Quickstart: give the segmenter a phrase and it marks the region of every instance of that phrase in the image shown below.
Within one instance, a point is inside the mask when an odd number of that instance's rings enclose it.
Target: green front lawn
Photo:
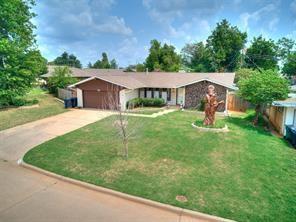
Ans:
[[[203,123],[203,119],[199,119],[194,122],[195,126],[207,128],[216,128],[220,129],[224,128],[227,124],[227,119],[218,119],[215,121],[215,125],[204,125]]]
[[[129,111],[129,113],[141,114],[148,115],[152,115],[152,114],[160,112],[166,110],[165,106],[164,108],[154,107],[144,107],[142,108],[136,108]]]
[[[31,100],[37,99],[39,107],[30,108],[26,107],[14,108],[0,109],[0,130],[3,130],[9,128],[29,122],[44,118],[50,116],[65,112],[66,110],[61,102],[59,102],[51,95],[44,91],[43,92],[40,88],[36,88],[27,94],[26,99]]]
[[[129,154],[129,159],[125,160],[117,154],[121,145],[112,126],[114,119],[110,117],[75,131],[59,137],[38,146],[27,153],[24,158],[25,162],[62,175],[138,196],[169,204],[240,221],[295,221],[296,213],[296,150],[291,148],[284,140],[274,137],[260,128],[255,128],[245,119],[241,117],[224,119],[231,131],[227,133],[200,132],[190,125],[197,119],[197,114],[193,112],[174,112],[154,119],[137,117],[131,118],[131,125],[137,122],[142,124],[137,129],[137,135],[130,141]],[[182,203],[176,200],[177,195],[187,196],[188,202]]]

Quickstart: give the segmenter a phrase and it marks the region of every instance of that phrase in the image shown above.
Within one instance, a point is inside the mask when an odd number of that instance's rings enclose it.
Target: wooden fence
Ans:
[[[237,94],[233,93],[229,93],[228,96],[228,102],[227,106],[228,110],[232,111],[236,111],[245,112],[250,106],[250,104],[246,101],[239,97]]]
[[[63,99],[61,100],[68,99],[72,98],[72,91],[70,90],[58,88],[58,98]]]

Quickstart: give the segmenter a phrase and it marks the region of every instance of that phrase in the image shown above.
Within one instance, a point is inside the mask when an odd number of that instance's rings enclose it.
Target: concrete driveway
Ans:
[[[88,110],[75,110],[55,116],[47,118],[6,130],[0,132],[0,221],[19,222],[50,222],[64,222],[87,221],[93,222],[104,221],[167,221],[171,222],[178,221],[198,221],[192,218],[181,216],[165,210],[159,209],[90,190],[71,184],[28,170],[17,165],[16,161],[24,155],[29,150],[39,144],[58,136],[79,128],[96,121],[111,115],[111,112]]]
[[[88,110],[84,109],[80,110],[76,109],[65,113],[50,117],[39,120],[12,128],[6,130],[0,131],[0,158],[6,160],[12,161],[16,161],[17,159],[22,158],[25,153],[32,148],[46,141],[58,136],[62,135],[79,128],[99,120],[108,116],[112,114],[111,112],[94,110]]]

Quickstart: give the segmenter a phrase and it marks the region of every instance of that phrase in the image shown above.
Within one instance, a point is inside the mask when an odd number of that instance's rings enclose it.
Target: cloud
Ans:
[[[72,42],[82,40],[89,37],[93,37],[101,34],[102,33],[106,33],[122,35],[132,35],[132,29],[126,24],[124,19],[117,16],[109,15],[109,9],[115,4],[114,0],[94,0],[86,2],[85,0],[78,0],[74,1],[66,0],[61,1],[55,0],[46,0],[39,3],[37,7],[39,31],[40,35],[50,38],[54,38],[61,41],[68,41]]]
[[[185,38],[189,39],[193,37],[187,34],[190,28],[197,28],[201,27],[200,31],[204,30],[208,31],[209,25],[207,19],[218,12],[222,7],[221,1],[215,0],[202,0],[198,1],[192,0],[164,0],[160,1],[156,0],[143,0],[143,4],[148,11],[150,18],[157,23],[162,26],[163,29],[169,36],[177,38]],[[178,25],[174,24],[178,21]]]
[[[49,61],[53,59],[64,51],[76,54],[83,64],[87,64],[90,61],[94,62],[99,58],[102,51],[108,52],[111,58],[111,51],[115,52],[118,44],[114,44],[111,39],[118,39],[132,36],[133,30],[128,26],[123,18],[116,15],[112,15],[111,10],[116,3],[114,0],[74,0],[46,0],[42,1],[38,1],[37,5],[34,9],[38,16],[33,20],[37,27],[37,42],[42,53]],[[116,54],[112,56],[117,59]],[[105,44],[101,44],[103,40]]]
[[[123,18],[119,18],[116,16],[111,16],[108,18],[108,22],[98,25],[97,25],[94,27],[96,31],[102,32],[118,34],[127,35],[131,35],[132,33],[132,29],[126,26],[125,22]]]
[[[143,62],[146,57],[148,54],[148,52],[147,47],[140,44],[139,43],[137,38],[135,37],[131,37],[124,39],[119,45],[119,47],[116,53],[117,56],[120,61],[124,61],[126,62],[122,64],[124,65],[129,65]]]
[[[240,14],[240,25],[243,29],[245,31],[249,32],[249,26],[251,22],[256,23],[260,22],[261,26],[265,26],[263,25],[265,22],[270,31],[274,31],[279,21],[279,19],[277,16],[278,11],[277,3],[271,3],[266,5],[251,13],[249,12],[245,12]]]
[[[293,13],[296,14],[296,0],[295,0],[291,2],[290,7]]]
[[[271,19],[268,25],[270,31],[272,31],[276,30],[276,27],[279,22],[280,19],[278,17],[274,17],[276,18]]]

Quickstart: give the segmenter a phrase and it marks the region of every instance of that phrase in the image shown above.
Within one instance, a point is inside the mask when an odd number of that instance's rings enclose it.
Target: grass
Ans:
[[[167,108],[151,107],[144,107],[142,108],[136,108],[130,111],[130,113],[143,114],[147,115],[151,115],[155,113],[157,113],[161,111],[163,111]]]
[[[195,121],[194,124],[199,127],[210,128],[216,128],[221,129],[225,127],[227,121],[224,119],[216,119],[216,121],[214,125],[204,125],[203,123],[203,119],[199,119]]]
[[[67,110],[63,108],[63,104],[59,102],[51,95],[44,91],[39,88],[35,88],[26,95],[26,99],[31,100],[37,99],[39,107],[29,108],[23,108],[25,107],[18,108],[14,108],[0,109],[0,130],[7,129],[19,125],[30,122],[50,116],[65,112]]]
[[[136,126],[141,121],[142,127],[137,127],[137,134],[129,142],[129,159],[125,160],[118,155],[121,145],[112,126],[114,118],[110,117],[54,139],[38,146],[27,153],[24,158],[25,162],[62,175],[130,194],[185,208],[240,221],[295,221],[296,211],[296,150],[291,148],[285,141],[274,136],[260,128],[254,128],[247,118],[237,117],[224,119],[230,130],[226,135],[212,132],[199,132],[192,128],[191,123],[195,121],[198,115],[193,112],[174,112],[154,119],[137,117],[130,118],[130,125]],[[189,202],[181,203],[176,200],[176,195],[185,195]],[[198,116],[200,120],[204,116]]]

